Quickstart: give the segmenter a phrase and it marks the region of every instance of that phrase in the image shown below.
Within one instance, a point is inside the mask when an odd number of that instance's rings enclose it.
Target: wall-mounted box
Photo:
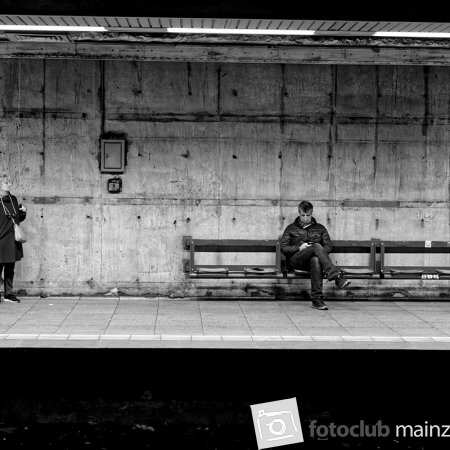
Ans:
[[[100,169],[102,173],[123,173],[125,170],[125,144],[127,142],[123,139],[101,139],[101,158]]]
[[[117,178],[112,178],[108,180],[107,185],[107,189],[109,193],[120,193],[122,190],[122,181],[120,178],[116,177]]]

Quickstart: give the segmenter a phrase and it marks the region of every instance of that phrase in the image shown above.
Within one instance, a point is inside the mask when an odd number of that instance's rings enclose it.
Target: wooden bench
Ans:
[[[217,240],[194,239],[189,236],[184,236],[184,248],[190,252],[190,258],[185,261],[184,268],[191,278],[310,278],[310,271],[287,268],[286,259],[282,253],[279,240],[249,240],[245,239]],[[385,241],[378,239],[373,239],[364,241],[352,240],[332,240],[333,250],[331,255],[337,253],[367,253],[367,263],[359,265],[338,264],[345,276],[352,279],[411,279],[450,280],[450,265],[415,264],[398,264],[392,265],[386,264],[388,254],[450,254],[450,241]],[[218,253],[274,253],[274,264],[197,264],[196,255],[203,252]],[[381,255],[377,262],[377,254]]]
[[[416,254],[441,254],[450,253],[450,241],[380,241],[380,274],[382,278],[389,279],[437,279],[450,280],[450,266],[430,265],[412,265],[407,263],[406,265],[386,265],[386,254],[403,254],[407,255]]]
[[[281,257],[280,244],[278,240],[247,240],[243,239],[221,240],[215,240],[193,239],[190,237],[184,237],[185,247],[190,253],[189,261],[184,270],[188,271],[190,278],[275,278],[283,276],[281,269]],[[216,253],[275,253],[275,260],[273,264],[198,264],[196,260],[196,255],[201,252]]]
[[[310,277],[310,271],[290,270],[286,267],[285,259],[282,254],[279,240],[248,240],[244,239],[222,240],[214,240],[194,239],[189,236],[184,236],[184,248],[190,252],[190,258],[185,263],[185,270],[191,278],[290,278],[294,277],[303,278]],[[368,255],[366,264],[360,265],[346,265],[341,268],[347,278],[380,278],[380,273],[376,269],[376,255],[378,244],[377,240],[373,239],[369,241],[343,240],[333,241],[333,253],[364,253]],[[274,264],[198,264],[196,255],[203,252],[216,253],[228,252],[241,253],[275,253]]]

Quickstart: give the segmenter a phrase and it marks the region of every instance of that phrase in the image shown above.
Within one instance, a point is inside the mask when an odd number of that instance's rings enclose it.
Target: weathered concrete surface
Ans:
[[[331,44],[313,39],[270,39],[270,44],[254,38],[225,43],[201,34],[198,40],[183,38],[160,39],[132,33],[115,33],[109,39],[101,33],[84,33],[83,40],[67,43],[62,43],[8,42],[0,43],[0,58],[67,59],[83,59],[151,62],[206,63],[249,63],[343,65],[386,65],[395,66],[399,64],[414,66],[426,65],[433,66],[448,66],[450,62],[450,51],[446,43],[441,44],[438,39],[367,39],[362,43],[352,44],[353,38],[336,39]]]
[[[14,181],[14,192],[30,209],[24,227],[29,236],[23,261],[17,265],[16,287],[31,293],[99,293],[115,287],[129,293],[160,295],[277,295],[305,289],[309,282],[255,282],[262,290],[243,283],[186,280],[182,271],[182,236],[228,238],[276,238],[295,217],[297,201],[307,198],[315,204],[315,217],[327,226],[334,239],[361,239],[450,240],[448,122],[450,67],[436,67],[186,63],[73,60],[7,60],[0,60],[0,90],[2,97],[0,124],[1,149]],[[110,175],[100,174],[98,160],[100,136],[110,133],[126,137],[128,144],[127,165],[121,194],[108,194],[105,187]],[[389,295],[400,291],[408,295],[450,297],[449,282],[391,282],[354,283],[359,295]],[[439,264],[450,265],[449,256],[432,255]]]

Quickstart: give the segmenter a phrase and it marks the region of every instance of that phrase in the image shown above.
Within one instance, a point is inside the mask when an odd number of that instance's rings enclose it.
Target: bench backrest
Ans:
[[[284,263],[285,259],[282,253],[279,240],[222,239],[195,239],[188,236],[184,238],[185,244],[185,248],[189,250],[190,254],[188,272],[193,276],[197,276],[200,274],[205,277],[210,276],[239,276],[244,272],[248,277],[251,273],[257,277],[259,269],[261,276],[271,276],[263,271],[272,271],[271,275],[279,277],[286,276],[288,271]],[[230,252],[235,253],[268,253],[275,252],[275,264],[257,264],[257,267],[247,264],[198,264],[196,260],[196,254],[201,252],[216,253]],[[376,274],[376,255],[377,241],[373,239],[364,241],[352,240],[337,240],[333,241],[333,253],[365,253],[369,254],[368,263],[364,265],[357,265],[347,266],[346,269],[350,274],[351,271],[368,269],[367,273]]]
[[[238,252],[253,253],[275,253],[275,267],[277,273],[281,275],[281,259],[280,244],[278,240],[251,240],[241,239],[219,240],[190,239],[189,243],[190,257],[190,272],[196,272],[199,267],[196,263],[195,258],[195,254],[199,252],[210,252],[219,253],[223,252],[234,253]],[[238,271],[242,271],[250,265],[239,264],[235,265],[226,264],[226,266],[231,272]],[[258,264],[259,268],[273,268],[274,265]],[[201,268],[213,268],[218,265],[203,265],[202,263]]]
[[[390,265],[386,264],[386,254],[442,254],[450,254],[450,241],[380,241],[380,271],[383,277],[408,278],[447,278],[450,274],[450,266],[435,265],[415,265],[411,264],[401,265]]]

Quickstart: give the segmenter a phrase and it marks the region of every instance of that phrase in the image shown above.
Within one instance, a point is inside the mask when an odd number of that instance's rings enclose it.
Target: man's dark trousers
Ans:
[[[327,252],[323,248],[321,244],[315,243],[296,253],[292,256],[290,262],[294,269],[309,270],[311,273],[311,294],[313,298],[323,297],[323,274],[324,272],[328,280],[333,279],[340,273],[340,270],[334,266]]]

